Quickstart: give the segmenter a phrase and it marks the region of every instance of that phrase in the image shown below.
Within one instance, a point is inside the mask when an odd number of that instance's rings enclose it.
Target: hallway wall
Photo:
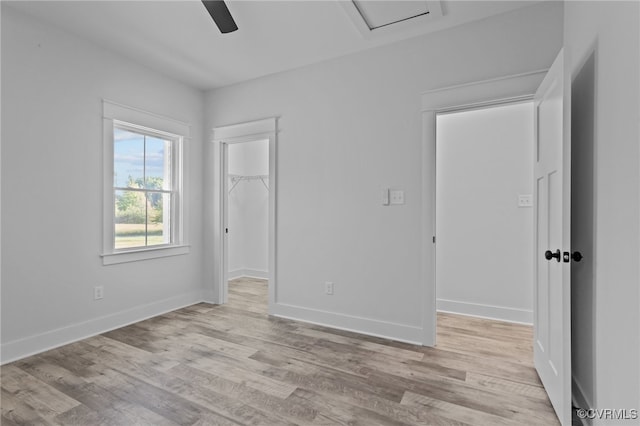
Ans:
[[[533,320],[533,206],[519,207],[519,195],[532,195],[533,175],[533,103],[527,102],[446,114],[437,116],[436,141],[436,277],[438,310],[532,324]]]

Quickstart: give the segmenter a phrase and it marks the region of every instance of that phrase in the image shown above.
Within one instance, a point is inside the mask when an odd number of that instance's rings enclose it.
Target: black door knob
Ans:
[[[561,253],[559,249],[558,249],[554,252],[549,251],[551,250],[547,250],[545,253],[545,258],[548,260],[550,260],[554,258],[558,261],[556,262],[560,262]]]
[[[572,253],[571,257],[575,262],[579,262],[583,259],[583,255],[578,251],[576,251]]]

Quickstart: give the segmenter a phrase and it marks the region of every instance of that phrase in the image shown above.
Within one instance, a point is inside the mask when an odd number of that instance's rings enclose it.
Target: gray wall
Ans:
[[[413,341],[422,341],[423,290],[421,263],[422,163],[420,99],[423,92],[436,88],[547,68],[552,62],[562,45],[562,4],[545,3],[463,26],[287,72],[208,92],[206,96],[207,128],[275,116],[279,117],[278,151],[277,270],[277,302],[274,312],[288,316]],[[384,186],[405,190],[406,205],[386,207],[381,205],[381,190]],[[333,296],[324,295],[324,281],[334,281],[335,289]],[[206,216],[216,217],[216,205],[214,200],[206,205]],[[214,269],[206,271],[214,281]],[[207,177],[213,182],[214,172]]]
[[[202,299],[202,212],[202,162],[203,94],[47,24],[41,23],[2,4],[2,216],[2,353],[3,361],[61,344]],[[188,255],[107,266],[102,266],[102,191],[103,175],[102,98],[190,123],[192,139],[188,141],[190,157],[185,168],[186,190],[191,194],[189,216],[191,251]],[[104,300],[93,301],[93,287],[104,285]]]
[[[594,205],[593,218],[587,215],[578,219],[579,225],[586,230],[585,241],[576,242],[592,258],[581,265],[587,270],[579,271],[577,265],[571,270],[576,272],[576,280],[572,282],[574,294],[574,328],[580,328],[575,334],[573,342],[574,383],[577,399],[592,408],[627,409],[640,408],[640,347],[639,288],[640,230],[638,220],[640,213],[640,154],[639,149],[640,83],[638,77],[640,73],[640,4],[636,2],[565,2],[564,43],[572,57],[576,100],[575,115],[572,125],[576,132],[576,148],[581,152],[574,157],[586,169],[593,167],[593,180],[585,179],[585,190],[577,200],[581,209]],[[619,421],[595,420],[595,424],[623,424]],[[589,165],[591,148],[593,144],[593,165]],[[593,108],[589,104],[592,96],[596,99]],[[637,424],[637,420],[629,420],[626,424]],[[580,174],[589,175],[587,169]]]

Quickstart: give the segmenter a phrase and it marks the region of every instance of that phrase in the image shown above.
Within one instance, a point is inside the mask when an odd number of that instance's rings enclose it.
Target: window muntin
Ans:
[[[114,121],[113,138],[113,251],[135,250],[173,245],[177,243],[176,238],[180,229],[176,219],[180,185],[179,178],[179,156],[181,144],[181,137]]]

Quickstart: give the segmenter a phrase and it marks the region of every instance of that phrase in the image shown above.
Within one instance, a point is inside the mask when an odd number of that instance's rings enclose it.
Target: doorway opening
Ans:
[[[226,179],[227,187],[226,202],[227,222],[225,229],[225,235],[228,240],[226,262],[228,288],[234,286],[249,291],[255,291],[266,294],[266,289],[269,276],[269,246],[268,242],[269,232],[269,139],[258,140],[232,144],[227,144],[227,170]]]
[[[263,279],[268,279],[268,248],[269,166],[268,139],[228,145],[228,168],[227,172],[228,202],[227,206],[228,216],[226,232],[229,240],[227,264],[229,280],[243,277]]]
[[[277,117],[213,128],[213,140],[215,159],[219,171],[213,202],[218,216],[212,225],[216,242],[214,253],[213,266],[217,271],[214,277],[214,304],[226,304],[229,296],[229,279],[253,280],[255,284],[266,288],[268,299],[268,312],[271,312],[276,300],[276,206],[277,194],[276,169]]]
[[[423,325],[425,346],[435,346],[437,325],[436,256],[436,115],[443,112],[529,100],[534,101],[534,167],[533,204],[534,208],[533,281],[534,286],[533,309],[534,359],[533,366],[538,374],[562,424],[570,424],[571,414],[570,264],[572,260],[570,249],[570,159],[571,77],[565,52],[561,50],[549,69],[432,90],[422,94],[423,154],[423,170],[422,181],[424,186],[422,230],[423,274],[425,281]],[[506,247],[494,255],[499,257],[510,248]],[[462,258],[459,268],[467,268]]]
[[[470,347],[477,351],[479,346],[488,354],[509,359],[532,362],[533,284],[533,177],[534,119],[533,102],[529,100],[475,108],[449,111],[436,114],[436,201],[435,224],[436,246],[435,267],[438,345],[457,344],[459,350]],[[453,328],[467,328],[474,336],[456,343],[449,342],[446,337]],[[498,347],[494,341],[507,330],[523,336],[523,341],[512,345],[506,342]]]

